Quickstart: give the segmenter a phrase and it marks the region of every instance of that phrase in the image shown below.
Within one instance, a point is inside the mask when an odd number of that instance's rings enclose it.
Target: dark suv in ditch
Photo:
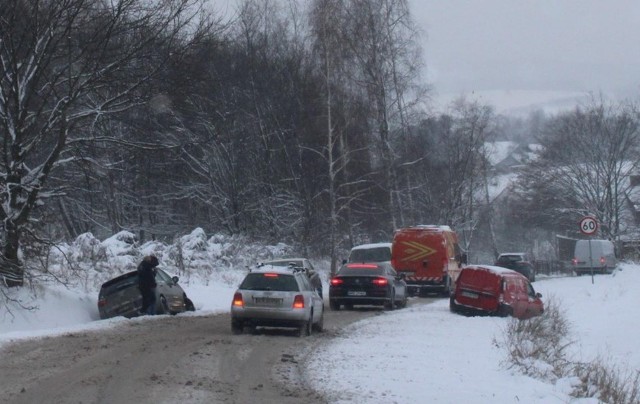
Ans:
[[[129,318],[139,316],[142,305],[142,297],[138,287],[138,271],[134,270],[112,279],[102,284],[98,299],[98,308],[101,319],[122,316]],[[156,268],[156,313],[163,314],[176,314],[182,312],[195,310],[193,303],[179,284],[177,275],[172,277],[161,269]]]

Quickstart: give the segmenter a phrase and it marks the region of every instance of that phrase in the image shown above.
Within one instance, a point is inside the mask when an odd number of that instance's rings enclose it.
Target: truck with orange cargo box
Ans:
[[[409,293],[413,295],[423,295],[429,293],[439,293],[449,296],[455,287],[455,282],[460,272],[462,265],[466,263],[466,256],[459,247],[457,235],[449,226],[441,225],[418,225],[413,227],[402,228],[395,231],[392,243],[392,265],[397,272],[404,275]]]

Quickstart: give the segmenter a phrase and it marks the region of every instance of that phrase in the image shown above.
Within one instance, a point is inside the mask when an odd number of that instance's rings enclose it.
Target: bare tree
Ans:
[[[396,166],[396,151],[393,147],[392,136],[395,132],[405,135],[409,124],[409,107],[415,103],[406,101],[411,88],[418,88],[417,83],[420,66],[419,49],[415,40],[417,32],[410,15],[407,0],[350,0],[344,2],[344,18],[339,23],[341,27],[343,39],[349,47],[354,66],[351,72],[351,78],[362,90],[371,101],[372,130],[377,136],[377,149],[373,152],[380,156],[381,183],[378,185],[387,193],[386,210],[390,219],[387,230],[394,230],[399,223],[404,222],[405,201],[400,199],[401,185]]]
[[[521,194],[532,203],[529,211],[541,224],[576,223],[582,215],[588,214],[596,216],[600,222],[604,238],[617,239],[623,230],[621,218],[629,191],[628,175],[637,170],[640,160],[640,124],[637,106],[629,104],[612,104],[599,99],[593,99],[591,104],[557,116],[548,123],[544,134],[539,140],[544,148],[539,159],[524,171],[522,178]],[[536,189],[537,197],[531,194]]]
[[[198,32],[195,26],[198,9],[194,1],[177,0],[144,2],[136,0],[118,0],[110,2],[99,2],[83,0],[42,0],[26,1],[0,0],[0,130],[2,159],[0,163],[0,217],[3,222],[3,237],[2,256],[4,263],[11,268],[5,278],[10,286],[20,285],[25,277],[20,255],[21,233],[37,207],[57,191],[48,187],[48,180],[53,171],[77,159],[74,151],[77,145],[109,140],[92,135],[90,124],[111,114],[123,111],[141,101],[140,86],[162,67],[162,63],[169,55],[159,51],[169,49],[179,41],[188,41],[188,33]]]
[[[470,246],[473,230],[477,224],[481,206],[485,204],[484,193],[487,174],[485,168],[486,153],[485,144],[491,137],[494,121],[493,108],[475,101],[470,101],[462,97],[451,104],[449,113],[425,122],[422,129],[425,133],[425,144],[420,154],[414,155],[414,160],[420,161],[415,164],[415,172],[420,175],[420,182],[425,185],[415,190],[415,198],[421,211],[425,212],[423,219],[452,226],[462,235],[460,242],[467,250]],[[416,145],[411,149],[418,150],[420,146]]]
[[[319,153],[326,159],[328,176],[329,222],[329,239],[330,273],[335,275],[337,263],[337,240],[339,220],[337,198],[337,189],[340,159],[344,156],[340,156],[338,148],[340,137],[336,132],[333,119],[333,88],[338,80],[339,73],[343,60],[340,56],[342,47],[340,36],[335,27],[331,22],[341,10],[339,1],[319,0],[312,5],[311,18],[312,30],[314,34],[316,51],[319,56],[322,76],[324,80],[324,87],[326,127],[326,145],[323,153]]]

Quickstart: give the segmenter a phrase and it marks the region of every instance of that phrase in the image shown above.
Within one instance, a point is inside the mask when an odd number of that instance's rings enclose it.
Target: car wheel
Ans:
[[[232,334],[237,335],[242,334],[243,330],[243,326],[244,327],[242,322],[238,320],[232,320],[231,323],[231,328]]]
[[[301,337],[305,336],[309,336],[312,334],[312,330],[313,314],[311,314],[310,318],[307,320],[301,323],[298,329],[298,336]]]
[[[168,304],[165,297],[163,295],[161,296],[160,296],[161,314],[170,314],[168,306]]]
[[[404,308],[408,307],[407,306],[408,300],[408,296],[407,298],[406,291],[404,295],[404,296],[401,302],[401,306],[399,307]]]
[[[192,301],[185,295],[184,297],[185,309],[187,311],[195,311],[195,307]]]
[[[330,301],[330,306],[331,310],[338,311],[339,311],[341,307],[340,303],[339,303],[335,301]]]
[[[455,297],[453,296],[450,297],[450,302],[449,307],[451,312],[456,313],[460,312],[459,311],[459,306],[456,302],[455,304]]]
[[[442,296],[450,296],[451,294],[451,278],[447,276],[445,282],[445,286],[442,292]]]
[[[318,322],[313,325],[313,328],[318,332],[323,332],[324,328],[323,326],[324,318],[324,310],[323,310],[319,319]]]
[[[390,299],[389,300],[386,304],[386,309],[389,310],[394,310],[396,306],[395,299],[395,290],[392,290]]]
[[[502,317],[506,317],[513,316],[513,309],[511,306],[507,305],[501,304],[497,312],[498,316]]]

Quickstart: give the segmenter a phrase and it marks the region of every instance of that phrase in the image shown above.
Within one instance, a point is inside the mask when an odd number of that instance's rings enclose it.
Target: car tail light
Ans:
[[[578,258],[574,258],[573,257],[572,262],[573,265],[577,265],[578,260],[576,259]]]
[[[270,277],[274,278],[278,277],[278,274],[274,273],[266,273],[265,272],[264,277]]]
[[[338,286],[343,284],[345,282],[342,279],[338,278],[333,278],[332,280],[331,278],[330,284],[333,286]]]
[[[104,297],[100,297],[98,301],[98,305],[99,307],[103,307],[107,305],[107,301]]]
[[[388,280],[385,278],[376,278],[372,281],[374,285],[380,286],[384,286],[388,285]]]
[[[361,264],[357,263],[355,264],[347,264],[347,267],[351,269],[374,269],[378,268],[378,265],[376,264]]]
[[[296,295],[294,299],[293,306],[291,306],[295,309],[302,309],[305,307],[303,295]]]
[[[605,263],[605,257],[600,257],[600,264],[604,265]]]
[[[233,301],[232,305],[236,307],[243,307],[243,298],[241,293],[239,292],[238,292],[234,294]]]

